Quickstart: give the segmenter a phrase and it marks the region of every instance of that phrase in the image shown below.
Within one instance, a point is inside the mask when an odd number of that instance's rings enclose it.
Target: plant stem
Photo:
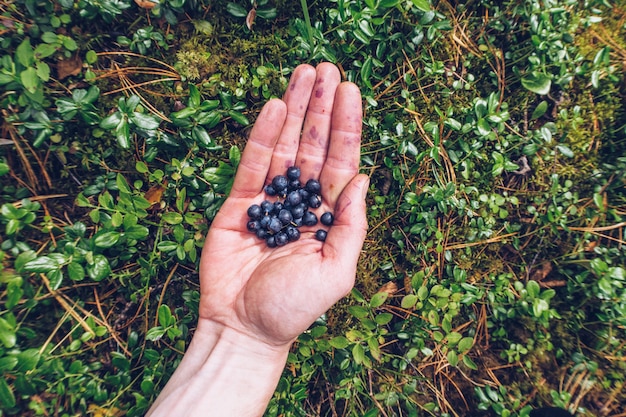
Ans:
[[[308,8],[307,0],[301,0],[301,5],[303,12],[304,17],[306,26],[307,26],[307,35],[309,44],[313,47],[313,32],[309,13]]]

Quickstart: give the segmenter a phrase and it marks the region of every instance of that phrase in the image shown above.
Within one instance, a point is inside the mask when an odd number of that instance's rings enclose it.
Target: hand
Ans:
[[[201,295],[200,304],[200,317],[274,345],[287,345],[340,298],[348,293],[353,286],[357,261],[366,232],[364,197],[367,187],[367,177],[358,173],[362,116],[360,92],[353,83],[340,83],[340,74],[333,64],[324,63],[315,68],[302,64],[295,71],[283,100],[272,100],[265,105],[252,130],[238,169],[231,193],[211,226],[202,255],[200,270]],[[246,229],[248,206],[266,199],[263,188],[274,176],[285,173],[287,166],[301,167],[303,183],[310,178],[319,179],[322,185],[323,206],[316,211],[318,215],[326,211],[334,212],[335,220],[324,243],[315,240],[313,234],[320,226],[304,228],[300,240],[272,249]]]
[[[361,98],[358,88],[352,83],[340,83],[340,75],[335,65],[324,63],[315,68],[303,64],[295,70],[283,100],[271,100],[263,108],[252,130],[241,159],[230,195],[213,221],[204,247],[200,264],[200,317],[193,339],[180,365],[149,411],[149,416],[261,416],[282,373],[291,343],[341,297],[347,294],[354,284],[357,262],[367,229],[364,201],[369,182],[367,176],[358,174],[362,117]],[[312,235],[318,227],[301,229],[301,238],[282,247],[271,249],[246,228],[248,206],[266,199],[263,188],[274,176],[285,173],[287,168],[295,165],[301,168],[301,179],[315,178],[321,181],[323,204],[316,212],[333,211],[335,219],[324,242],[317,241]]]

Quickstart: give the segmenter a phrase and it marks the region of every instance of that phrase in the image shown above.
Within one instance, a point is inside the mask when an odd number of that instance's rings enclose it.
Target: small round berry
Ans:
[[[283,232],[282,232],[275,234],[275,241],[277,246],[283,246],[288,243],[289,240],[287,234]]]
[[[277,214],[284,208],[284,204],[281,202],[278,201],[273,204],[272,213]]]
[[[309,197],[310,197],[311,193],[309,193],[306,189],[302,188],[298,190],[299,194],[301,195],[302,201],[308,201]]]
[[[247,226],[248,231],[252,232],[256,232],[258,230],[262,228],[260,224],[260,221],[256,220],[252,220],[248,221],[246,226]]]
[[[262,210],[263,213],[266,214],[270,213],[273,207],[273,203],[267,200],[264,200],[261,204],[260,206]]]
[[[289,182],[288,189],[290,191],[295,191],[301,189],[302,186],[300,181],[298,180],[292,180]]]
[[[254,204],[248,208],[247,213],[249,217],[253,220],[257,220],[261,218],[263,214],[263,210],[261,208],[258,204]]]
[[[307,211],[304,215],[302,219],[302,223],[307,226],[312,226],[316,225],[318,221],[317,216],[313,213],[309,211]]]
[[[270,184],[268,186],[267,184],[264,188],[265,193],[269,196],[276,196],[277,194],[277,192],[274,186]]]
[[[308,203],[309,207],[314,208],[318,208],[320,207],[322,203],[321,198],[317,195],[311,195],[308,200]]]
[[[273,178],[272,183],[273,186],[278,193],[279,193],[287,188],[288,184],[288,180],[285,176],[281,175],[277,175],[277,176]]]
[[[292,226],[288,226],[285,231],[286,234],[288,238],[288,240],[292,242],[298,240],[300,237],[300,232],[296,227]]]
[[[272,217],[268,226],[269,231],[275,233],[279,232],[282,228],[282,224],[280,220],[276,217]]]
[[[270,222],[271,218],[269,215],[264,215],[259,221],[261,228],[267,228]]]
[[[332,225],[334,221],[334,217],[332,213],[330,212],[326,212],[320,216],[320,221],[323,225],[327,226],[331,226]]]
[[[308,192],[315,194],[320,194],[321,190],[321,185],[319,181],[314,179],[309,179],[307,182],[305,187]]]
[[[283,209],[278,213],[278,218],[283,225],[287,225],[291,223],[293,221],[293,217],[292,213],[289,210]]]
[[[264,229],[258,229],[256,232],[257,237],[260,239],[266,239],[269,235],[269,233]]]
[[[293,166],[288,168],[286,173],[289,180],[299,180],[301,173],[301,171],[299,167],[298,167]]]
[[[294,219],[302,218],[304,214],[306,209],[302,205],[298,205],[294,207],[289,208]]]
[[[327,231],[326,231],[322,229],[318,229],[315,234],[315,238],[320,241],[325,241],[327,236]]]
[[[299,227],[303,225],[303,221],[302,217],[298,217],[300,218],[294,218],[293,222],[291,223],[297,227]]]
[[[268,236],[266,240],[266,243],[267,247],[271,248],[275,248],[277,245],[275,238],[275,236]]]
[[[296,192],[295,190],[290,192],[287,196],[287,197],[286,201],[293,206],[296,206],[302,202],[302,198],[301,194],[297,191]]]

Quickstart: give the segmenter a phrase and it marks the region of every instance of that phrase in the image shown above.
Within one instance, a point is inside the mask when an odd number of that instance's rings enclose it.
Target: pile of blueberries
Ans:
[[[320,208],[322,203],[321,190],[321,185],[319,181],[314,179],[309,179],[303,187],[300,180],[301,172],[300,167],[291,167],[287,169],[286,175],[277,175],[264,189],[266,195],[279,198],[274,202],[266,200],[259,204],[254,204],[248,208],[247,213],[250,219],[247,224],[247,229],[261,239],[265,240],[268,247],[273,248],[298,240],[300,236],[299,227],[304,226],[314,226],[318,224],[318,216],[310,210]],[[326,226],[331,226],[334,220],[333,213],[326,212],[319,217],[319,222]],[[320,241],[325,241],[327,234],[326,230],[320,229],[315,232],[315,238]]]

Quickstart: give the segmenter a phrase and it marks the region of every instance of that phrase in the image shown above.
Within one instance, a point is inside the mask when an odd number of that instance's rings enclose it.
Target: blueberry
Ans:
[[[277,176],[273,178],[272,183],[273,186],[278,193],[279,193],[287,188],[288,184],[288,180],[285,176],[281,175],[277,175]]]
[[[247,222],[247,229],[251,232],[255,232],[260,229],[262,228],[260,224],[260,221],[256,220],[251,220]]]
[[[277,214],[282,210],[283,210],[284,206],[281,202],[278,201],[273,204],[272,213]]]
[[[296,227],[292,226],[288,226],[285,231],[289,241],[295,241],[299,239],[300,237],[300,232]]]
[[[265,215],[259,220],[261,228],[267,228],[270,222],[271,218],[269,215]]]
[[[269,223],[268,228],[270,232],[274,232],[275,233],[279,232],[282,228],[282,224],[280,220],[276,217],[272,217]]]
[[[327,232],[325,230],[321,229],[318,229],[315,234],[315,238],[320,241],[325,241],[327,236]]]
[[[331,226],[332,225],[334,221],[334,217],[332,213],[330,212],[326,212],[320,216],[320,221],[323,225],[327,226]]]
[[[302,186],[300,181],[298,180],[292,180],[289,182],[288,189],[290,191],[295,191],[301,189]]]
[[[301,173],[301,171],[299,167],[292,166],[287,169],[287,178],[290,180],[299,180]]]
[[[262,210],[263,213],[266,214],[270,213],[273,207],[273,203],[267,200],[264,200],[261,204],[260,206]]]
[[[292,214],[289,210],[283,209],[278,213],[278,218],[283,225],[287,225],[291,223],[293,219],[293,215]]]
[[[317,221],[317,216],[313,213],[309,211],[307,211],[304,215],[302,219],[302,223],[307,226],[313,226],[317,224],[318,220]]]
[[[269,233],[264,229],[258,229],[256,232],[257,237],[261,239],[266,239],[269,235]]]
[[[299,227],[303,225],[303,221],[302,217],[298,217],[300,218],[294,218],[293,222],[292,223],[297,227]]]
[[[283,232],[282,232],[275,234],[275,241],[277,246],[284,246],[289,240],[287,234]]]
[[[311,195],[308,200],[308,203],[309,207],[314,208],[319,208],[321,205],[321,198],[317,195]]]
[[[304,214],[306,209],[302,205],[298,205],[294,207],[291,207],[290,211],[294,219],[302,218]]]
[[[253,220],[257,220],[261,218],[263,214],[263,210],[261,208],[258,204],[254,204],[248,208],[247,213],[249,217]]]
[[[300,194],[303,201],[308,201],[309,197],[310,197],[311,193],[309,193],[306,189],[302,188],[298,190],[299,194]]]
[[[274,186],[270,184],[268,185],[266,185],[264,189],[266,194],[270,196],[276,196],[277,194],[277,192]]]
[[[307,182],[305,187],[308,192],[315,194],[320,194],[321,190],[321,185],[319,181],[314,179],[309,179]]]
[[[268,236],[267,240],[266,238],[266,243],[267,247],[271,248],[275,248],[277,245],[276,241],[275,236]]]
[[[287,196],[287,197],[286,201],[293,206],[296,206],[302,202],[302,197],[299,192],[294,190],[290,192]]]

